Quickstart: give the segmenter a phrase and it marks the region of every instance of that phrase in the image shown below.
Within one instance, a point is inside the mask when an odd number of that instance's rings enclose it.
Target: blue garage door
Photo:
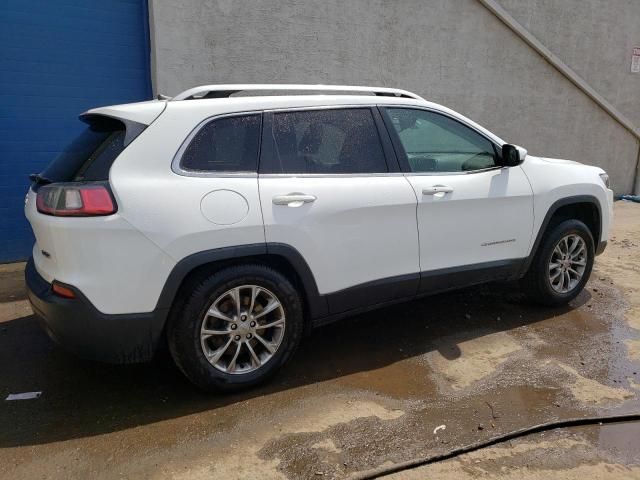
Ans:
[[[151,97],[147,8],[147,0],[3,0],[0,4],[0,263],[24,259],[29,256],[33,243],[31,230],[23,215],[24,197],[29,185],[28,174],[40,172],[81,129],[83,124],[77,119],[79,113],[96,106],[144,100]]]

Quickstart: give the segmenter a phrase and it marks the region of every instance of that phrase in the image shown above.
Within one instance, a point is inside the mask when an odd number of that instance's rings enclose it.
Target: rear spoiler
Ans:
[[[150,101],[94,108],[83,113],[79,117],[82,122],[89,123],[94,119],[101,116],[111,118],[120,121],[125,125],[126,131],[124,142],[125,147],[128,145],[138,136],[154,121],[159,117],[166,107],[167,101],[155,100]]]
[[[80,115],[81,121],[85,116],[94,115],[101,115],[124,121],[130,121],[148,126],[159,117],[166,107],[168,101],[164,100],[149,100],[151,101],[108,106],[100,107],[88,110]]]

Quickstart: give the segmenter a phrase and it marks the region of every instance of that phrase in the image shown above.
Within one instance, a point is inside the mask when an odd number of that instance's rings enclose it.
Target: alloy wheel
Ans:
[[[561,238],[554,248],[548,266],[548,279],[553,290],[558,293],[565,294],[571,292],[581,281],[585,271],[588,259],[587,257],[588,253],[586,243],[581,236],[574,234],[570,234]]]
[[[219,370],[228,374],[244,374],[255,371],[271,360],[280,346],[284,337],[286,319],[283,306],[275,294],[265,288],[255,285],[242,285],[231,289],[222,294],[208,307],[201,324],[200,339],[203,352],[209,363]]]

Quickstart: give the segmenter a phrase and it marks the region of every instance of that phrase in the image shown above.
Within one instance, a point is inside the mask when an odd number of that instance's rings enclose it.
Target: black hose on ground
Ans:
[[[446,453],[410,460],[385,467],[381,467],[358,473],[348,478],[352,480],[368,480],[431,464],[450,459],[513,439],[536,433],[562,428],[591,425],[601,425],[624,422],[640,421],[640,414],[622,414],[605,417],[586,417],[554,421],[520,429],[452,450]]]

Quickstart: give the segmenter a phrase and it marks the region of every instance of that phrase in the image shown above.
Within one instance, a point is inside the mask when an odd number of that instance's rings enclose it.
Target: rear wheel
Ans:
[[[583,222],[576,220],[566,220],[554,227],[545,235],[529,270],[524,278],[525,287],[530,297],[540,303],[553,306],[565,304],[572,300],[581,292],[589,278],[593,266],[594,256],[594,240],[588,228]]]
[[[299,295],[289,281],[277,271],[261,265],[243,265],[222,270],[201,281],[192,291],[179,312],[174,312],[168,328],[168,337],[171,353],[178,366],[193,383],[206,390],[220,390],[229,391],[249,387],[267,380],[286,362],[299,343],[303,328],[303,316]]]

